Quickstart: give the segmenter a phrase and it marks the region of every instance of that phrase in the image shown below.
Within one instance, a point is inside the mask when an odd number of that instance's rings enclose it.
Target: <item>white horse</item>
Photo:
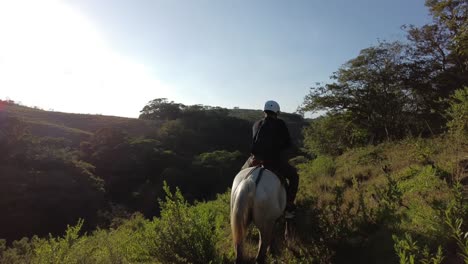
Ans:
[[[242,169],[237,175],[233,182],[231,194],[230,214],[231,220],[231,227],[236,257],[236,263],[241,263],[243,256],[243,241],[246,235],[248,225],[252,222],[256,225],[260,232],[260,236],[258,253],[256,259],[258,263],[264,263],[267,251],[272,239],[275,222],[283,215],[286,205],[286,191],[279,179],[274,173],[267,169],[260,167]]]

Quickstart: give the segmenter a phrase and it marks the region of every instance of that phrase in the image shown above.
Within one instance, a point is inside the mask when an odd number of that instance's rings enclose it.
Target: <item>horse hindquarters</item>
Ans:
[[[257,256],[257,263],[265,263],[266,254],[270,246],[273,239],[273,230],[276,222],[282,215],[286,206],[286,192],[279,179],[272,172],[267,171],[257,187],[255,201],[253,209],[253,219],[260,232],[259,250]]]
[[[255,188],[256,190],[255,182],[249,179],[246,179],[239,183],[233,194],[231,201],[232,202],[231,209],[231,227],[233,239],[236,255],[236,263],[240,263],[242,260],[243,241],[245,237],[247,228],[250,218],[250,213],[252,208],[253,202],[253,198],[255,194]]]

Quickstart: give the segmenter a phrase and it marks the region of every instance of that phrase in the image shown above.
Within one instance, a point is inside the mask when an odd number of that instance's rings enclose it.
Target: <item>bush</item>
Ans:
[[[319,156],[314,160],[308,163],[299,164],[298,167],[302,170],[304,174],[310,175],[312,177],[327,176],[331,177],[334,176],[336,170],[336,166],[333,158],[329,156]]]
[[[404,237],[400,238],[394,235],[393,239],[395,242],[395,246],[394,244],[395,251],[399,258],[399,262],[402,264],[410,263],[411,264],[417,263],[430,264],[441,264],[444,258],[441,246],[439,246],[436,253],[431,254],[427,245],[422,248],[418,245],[418,242],[414,240],[410,235],[406,233]]]
[[[364,145],[368,136],[366,131],[354,125],[350,121],[350,116],[346,114],[329,114],[322,117],[320,117],[311,122],[309,126],[305,128],[303,132],[304,136],[304,147],[311,155],[320,155],[318,154],[336,156],[342,154],[346,149]]]
[[[403,193],[403,200],[406,208],[405,213],[405,217],[401,224],[400,228],[406,232],[416,234],[425,239],[427,243],[439,243],[446,238],[446,231],[443,213],[446,209],[449,201],[453,199],[448,185],[440,176],[443,172],[431,166],[418,167],[408,171],[409,176],[401,176],[398,186]]]
[[[217,219],[216,215],[209,211],[205,210],[195,210],[191,208],[178,189],[174,194],[170,192],[169,187],[165,184],[166,200],[160,202],[161,210],[161,218],[155,219],[156,225],[156,238],[155,251],[158,252],[157,259],[164,263],[220,263],[222,258],[219,255],[216,249],[217,242],[220,238],[221,233],[216,227]]]
[[[141,215],[137,214],[127,220],[120,226],[116,229],[104,230],[97,230],[90,235],[80,235],[83,221],[79,221],[77,225],[68,227],[63,237],[50,237],[47,239],[32,238],[31,243],[34,254],[31,263],[155,263],[155,258],[154,223],[144,219]]]
[[[456,90],[454,94],[451,97],[451,101],[449,102],[450,106],[447,111],[448,117],[449,115],[450,120],[447,124],[450,133],[461,140],[467,141],[468,137],[468,87],[464,87],[463,89]]]

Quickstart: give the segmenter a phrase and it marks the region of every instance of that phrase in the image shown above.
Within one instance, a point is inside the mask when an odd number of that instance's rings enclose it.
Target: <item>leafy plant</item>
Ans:
[[[161,211],[161,218],[156,220],[156,245],[157,259],[164,263],[217,263],[222,260],[216,249],[216,244],[219,237],[218,231],[213,224],[216,223],[216,216],[208,212],[202,212],[193,210],[183,197],[181,193],[178,189],[172,194],[167,185],[165,185],[164,189],[166,193],[166,201],[160,201]]]
[[[412,235],[405,233],[404,237],[400,238],[394,234],[392,237],[395,242],[394,247],[397,255],[398,255],[400,264],[413,264],[417,263],[430,264],[440,264],[444,260],[442,249],[439,245],[436,254],[431,254],[427,247],[422,248],[418,245],[417,241],[413,240]]]

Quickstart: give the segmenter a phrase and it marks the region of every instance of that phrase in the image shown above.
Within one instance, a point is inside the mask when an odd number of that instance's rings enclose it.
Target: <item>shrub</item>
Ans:
[[[336,170],[336,166],[333,158],[329,156],[319,156],[314,160],[308,163],[298,164],[299,168],[303,171],[304,174],[308,174],[312,177],[327,176],[334,176]]]
[[[0,263],[16,264],[16,263],[20,264],[25,263],[31,263],[33,256],[33,248],[28,238],[23,238],[13,242],[11,247],[7,248],[6,249],[4,241],[2,246],[0,241]]]
[[[445,213],[445,223],[447,224],[451,238],[455,241],[458,247],[458,252],[459,256],[463,259],[465,263],[468,263],[468,233],[466,229],[468,225],[464,221],[466,221],[468,214],[468,205],[464,203],[463,190],[463,186],[458,182],[453,186],[452,190],[454,194],[454,199],[452,199]]]
[[[194,210],[183,197],[178,188],[174,194],[170,192],[169,187],[165,184],[166,197],[166,201],[160,201],[161,211],[161,217],[155,220],[156,224],[155,251],[158,252],[157,259],[164,263],[216,263],[221,262],[221,258],[218,254],[216,247],[217,241],[220,234],[215,225],[217,221],[216,216],[209,211],[203,210]]]
[[[442,249],[439,245],[435,254],[431,254],[427,246],[421,248],[415,240],[410,235],[406,233],[404,237],[400,238],[394,235],[393,239],[395,242],[394,247],[397,255],[398,255],[400,264],[405,264],[409,263],[412,264],[416,263],[429,264],[441,264],[444,258],[442,251]]]
[[[449,115],[450,120],[447,124],[450,133],[462,140],[466,141],[468,138],[468,87],[464,87],[463,89],[456,90],[454,94],[451,97],[450,105],[447,111],[448,117]]]
[[[303,130],[304,138],[304,147],[311,155],[320,155],[318,154],[337,156],[343,153],[346,149],[364,145],[368,136],[367,131],[356,126],[351,122],[349,114],[327,114],[312,121],[310,125]]]
[[[453,197],[446,182],[440,179],[440,170],[431,166],[425,166],[408,172],[415,176],[406,178],[406,180],[402,180],[397,184],[403,193],[403,200],[407,210],[405,210],[405,217],[401,224],[401,228],[406,231],[414,233],[427,238],[428,242],[437,243],[446,236],[446,230],[444,227],[443,211],[447,208],[449,202]]]

